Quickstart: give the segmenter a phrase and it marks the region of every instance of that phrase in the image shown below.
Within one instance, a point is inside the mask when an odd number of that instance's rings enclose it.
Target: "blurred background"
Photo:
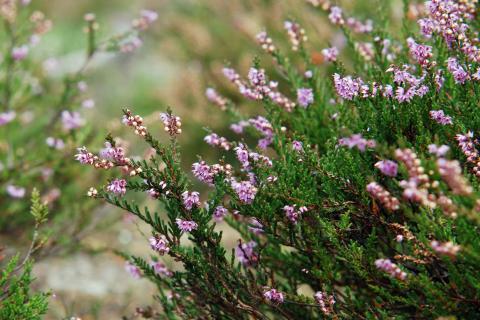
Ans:
[[[222,136],[233,137],[229,129],[228,117],[216,107],[208,103],[204,95],[205,89],[211,86],[236,103],[243,113],[258,114],[262,112],[257,105],[243,101],[238,93],[221,75],[223,65],[231,65],[244,75],[257,55],[263,66],[270,70],[275,69],[270,59],[255,43],[255,36],[259,31],[267,30],[277,46],[285,50],[289,49],[288,39],[283,30],[283,20],[298,19],[309,35],[309,46],[314,57],[324,48],[335,45],[341,48],[345,41],[340,31],[329,26],[325,14],[300,0],[169,0],[33,0],[31,5],[45,13],[54,23],[53,29],[45,37],[36,51],[53,75],[60,77],[78,66],[85,52],[84,14],[95,13],[100,26],[99,33],[100,37],[128,29],[132,19],[143,9],[155,10],[160,16],[151,29],[143,35],[143,46],[132,53],[118,55],[102,54],[91,66],[87,77],[91,98],[95,100],[95,108],[85,114],[96,131],[134,142],[139,141],[121,128],[122,108],[127,107],[146,118],[149,129],[161,136],[162,127],[157,114],[170,106],[175,114],[182,118],[184,132],[180,137],[183,153],[183,165],[187,170],[200,154],[207,161],[219,158],[220,154],[203,142],[207,127]],[[80,250],[68,255],[53,255],[39,261],[35,266],[36,288],[51,291],[50,308],[46,319],[63,319],[73,317],[84,319],[116,319],[134,314],[136,306],[145,306],[153,303],[153,289],[147,281],[134,279],[124,270],[124,260],[112,253],[112,247],[146,257],[150,252],[147,239],[151,231],[133,218],[108,206],[103,206],[94,213],[96,218],[94,227],[85,231]],[[375,6],[368,1],[342,1],[346,10],[366,13],[360,19],[370,18],[367,13]],[[225,241],[232,248],[239,237],[231,232],[226,232]],[[129,153],[142,155],[146,148],[135,145],[130,146]],[[79,194],[79,201],[93,201],[82,196],[91,185],[82,185]],[[153,202],[140,198],[143,203],[157,210]],[[91,150],[98,150],[102,145],[95,145]],[[195,185],[200,192],[204,186]]]

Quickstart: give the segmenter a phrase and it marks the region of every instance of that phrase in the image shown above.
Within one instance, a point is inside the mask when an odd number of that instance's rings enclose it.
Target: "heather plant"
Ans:
[[[302,26],[302,16],[285,20],[284,28],[289,47],[265,30],[259,30],[256,40],[263,54],[253,61],[248,71],[240,72],[231,64],[223,69],[226,81],[256,108],[253,116],[245,116],[229,97],[216,88],[206,88],[206,98],[232,118],[231,128],[237,138],[231,139],[210,131],[204,141],[224,154],[216,164],[209,164],[200,156],[190,173],[182,170],[180,145],[177,139],[182,133],[182,121],[170,108],[161,113],[158,120],[169,140],[161,143],[158,131],[132,110],[125,109],[122,121],[144,143],[146,156],[142,158],[129,154],[119,143],[120,139],[108,135],[103,149],[96,154],[81,146],[75,157],[81,164],[112,173],[104,186],[91,186],[87,195],[128,211],[152,227],[152,233],[144,243],[153,249],[150,258],[120,251],[126,260],[126,269],[134,278],[145,277],[157,285],[159,306],[139,306],[135,316],[163,319],[331,318],[336,319],[416,318],[427,319],[446,317],[473,319],[480,317],[479,277],[480,243],[478,235],[479,215],[480,141],[475,133],[480,122],[477,111],[480,79],[478,38],[477,0],[434,0],[416,4],[403,1],[404,15],[400,29],[388,24],[389,1],[378,1],[379,12],[375,22],[359,18],[326,0],[309,0],[309,10],[316,10],[344,33],[346,47],[340,48],[327,44],[321,51],[322,63],[313,55],[308,33]],[[233,248],[226,248],[219,224],[226,224],[238,234],[238,244]],[[138,206],[136,192],[159,201],[159,211]],[[273,61],[277,74],[264,68],[265,60]]]

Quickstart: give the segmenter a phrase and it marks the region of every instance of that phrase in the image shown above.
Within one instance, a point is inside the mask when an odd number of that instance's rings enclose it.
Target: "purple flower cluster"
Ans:
[[[273,288],[269,290],[265,292],[264,292],[263,296],[269,301],[275,304],[280,304],[284,302],[284,297],[283,293],[282,293],[277,290]]]
[[[192,192],[186,191],[182,193],[183,203],[184,205],[187,210],[191,210],[193,207],[197,207],[201,205],[200,204],[199,192],[194,191]]]
[[[221,173],[225,173],[229,177],[232,173],[232,166],[229,164],[224,165],[216,164],[209,166],[205,161],[201,161],[192,164],[192,172],[196,178],[203,182],[209,184],[207,185],[213,186],[214,182],[215,176]]]
[[[26,190],[25,188],[13,185],[7,185],[6,190],[8,194],[10,197],[19,199],[24,197],[26,192]]]
[[[339,74],[335,73],[333,77],[335,89],[339,96],[346,100],[352,100],[359,95],[361,86],[363,85],[363,81],[360,78],[354,79],[350,76],[347,76],[342,78]]]
[[[47,137],[46,142],[47,145],[52,148],[59,150],[61,150],[65,148],[65,144],[63,140],[59,138],[49,137]]]
[[[451,241],[443,243],[439,242],[440,241],[432,240],[430,244],[431,248],[438,254],[443,255],[445,255],[451,258],[455,258],[458,253],[461,249],[461,246],[457,245],[456,245],[452,242]]]
[[[471,61],[476,62],[480,61],[480,50],[469,37],[469,32],[470,26],[465,22],[474,18],[476,11],[476,6],[466,4],[465,1],[443,0],[432,0],[426,2],[426,6],[428,14],[428,18],[422,19],[418,21],[422,32],[426,37],[431,37],[433,33],[437,33],[441,35],[450,47],[453,47],[454,42],[458,46],[464,55]]]
[[[223,221],[223,220],[228,213],[228,210],[222,206],[217,206],[214,211],[213,214],[213,216],[216,222],[220,222]]]
[[[157,235],[149,238],[149,242],[152,249],[157,252],[161,255],[167,254],[170,250],[168,241],[164,235]]]
[[[375,262],[375,266],[379,269],[387,273],[391,276],[399,280],[404,281],[408,275],[403,271],[395,264],[388,259],[377,259]]]
[[[235,250],[235,255],[241,264],[246,267],[252,266],[256,264],[258,260],[258,257],[254,250],[254,249],[257,245],[258,244],[254,241],[249,241],[251,242],[245,243],[240,242],[236,247]]]
[[[314,97],[313,90],[310,88],[299,88],[297,91],[297,101],[300,106],[304,108],[306,108],[311,104],[314,102]]]
[[[375,148],[376,144],[377,143],[373,140],[368,140],[364,138],[361,134],[353,134],[352,136],[339,139],[338,144],[338,145],[343,146],[345,146],[351,149],[355,147],[362,152],[364,152],[368,146],[368,148]]]
[[[329,48],[326,48],[321,51],[322,54],[325,61],[332,62],[336,61],[339,53],[339,51],[337,47],[333,47]]]
[[[205,94],[208,100],[219,107],[222,110],[226,110],[227,100],[227,99],[218,94],[216,90],[212,88],[207,88]]]
[[[249,123],[258,131],[265,137],[263,138],[258,141],[258,145],[261,149],[265,149],[270,145],[273,140],[273,128],[270,122],[265,118],[261,116],[257,116],[259,117],[249,119]]]
[[[147,133],[147,129],[144,125],[144,121],[142,117],[138,115],[133,115],[130,110],[127,109],[122,119],[122,123],[134,129],[134,133],[143,137],[145,137]]]
[[[273,41],[268,35],[266,31],[259,32],[256,36],[257,43],[262,47],[262,49],[271,54],[272,53],[276,51],[276,47],[274,46]]]
[[[235,151],[238,159],[242,165],[243,170],[248,171],[252,170],[252,163],[250,162],[258,163],[262,164],[266,166],[272,166],[272,162],[268,157],[255,152],[250,152],[247,148],[243,143],[241,143],[234,149]]]
[[[125,264],[125,269],[134,279],[138,279],[142,276],[142,272],[141,271],[137,266],[132,263],[128,261]]]
[[[296,206],[297,205],[290,206],[292,205],[285,205],[283,209],[286,216],[293,224],[297,224],[298,221],[303,213],[308,211],[308,209],[304,206],[300,207],[297,211]]]
[[[320,306],[321,312],[325,315],[329,315],[333,313],[333,306],[336,302],[334,296],[332,295],[328,295],[328,294],[324,292],[319,291],[315,293],[314,297],[316,301]]]
[[[193,221],[185,220],[178,218],[175,220],[178,227],[182,232],[190,232],[197,229],[198,228],[198,224],[197,223]]]
[[[284,27],[288,34],[290,41],[292,45],[292,49],[293,51],[297,51],[301,45],[302,43],[307,41],[307,36],[305,35],[305,31],[298,23],[290,21],[285,21],[284,23]]]
[[[435,155],[438,157],[443,157],[446,155],[450,148],[449,146],[445,145],[438,146],[434,144],[430,144],[428,147],[429,154],[430,153]]]
[[[258,235],[262,234],[264,232],[263,227],[263,225],[255,218],[251,218],[249,221],[249,223],[248,230],[253,233],[253,234]]]
[[[226,77],[237,86],[241,94],[252,100],[261,100],[268,97],[275,103],[289,112],[291,112],[295,106],[295,103],[282,94],[277,90],[278,84],[277,82],[271,81],[267,83],[265,72],[263,69],[250,68],[248,75],[249,83],[246,83],[234,69],[224,67],[223,72]]]
[[[409,52],[412,58],[417,62],[423,67],[426,67],[430,65],[430,59],[432,56],[432,47],[427,45],[423,45],[416,43],[414,39],[410,37],[410,38],[407,39],[407,43],[409,48]]]
[[[73,130],[81,127],[85,124],[85,120],[82,118],[78,112],[73,112],[65,110],[61,113],[61,117],[63,128],[67,131]]]
[[[464,84],[467,80],[471,79],[470,78],[469,74],[465,70],[459,63],[457,59],[453,57],[451,57],[447,59],[447,68],[449,72],[453,75],[454,79],[457,84]]]
[[[379,169],[383,174],[387,176],[394,177],[397,175],[398,169],[398,165],[396,162],[389,160],[381,160],[383,161],[378,161],[375,165],[375,167]]]
[[[330,8],[330,12],[328,16],[329,19],[333,24],[342,26],[345,25],[351,29],[355,33],[368,33],[372,32],[373,28],[373,21],[369,20],[362,22],[352,17],[344,18],[342,9],[337,6],[333,6]]]
[[[230,150],[231,146],[231,144],[225,137],[221,137],[219,136],[215,133],[208,134],[210,135],[205,136],[204,141],[208,144],[212,146],[216,146],[221,148],[227,151]]]
[[[15,119],[16,115],[17,114],[13,111],[7,111],[9,112],[0,113],[0,126],[7,124]]]
[[[303,143],[299,141],[295,140],[293,141],[292,142],[292,146],[293,150],[299,152],[303,152]]]
[[[121,196],[125,195],[126,191],[127,191],[126,187],[127,183],[126,180],[122,179],[113,179],[115,180],[111,181],[107,188],[108,191]]]
[[[247,121],[242,120],[237,123],[234,123],[230,125],[230,129],[234,132],[238,134],[242,134],[244,130],[244,128],[250,125],[251,124]]]
[[[257,188],[249,181],[244,181],[238,182],[234,180],[232,180],[231,185],[238,197],[239,197],[240,201],[246,204],[251,204],[255,198],[255,196],[257,192]]]
[[[158,261],[151,261],[149,265],[153,270],[155,274],[161,277],[171,277],[173,274],[162,262]]]
[[[180,134],[182,132],[181,125],[182,125],[180,117],[167,113],[161,113],[160,115],[160,119],[161,119],[164,125],[164,130],[170,134],[172,136]]]
[[[449,116],[445,115],[443,110],[431,110],[429,113],[431,119],[442,125],[452,125],[453,123],[452,118]]]
[[[399,207],[400,203],[398,199],[392,196],[387,190],[377,183],[376,182],[372,182],[368,184],[366,188],[367,190],[373,198],[377,199],[387,210],[391,211],[395,211],[399,209]]]

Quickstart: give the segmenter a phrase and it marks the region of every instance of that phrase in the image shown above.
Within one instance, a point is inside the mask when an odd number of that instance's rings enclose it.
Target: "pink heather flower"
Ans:
[[[456,160],[448,160],[440,157],[437,161],[438,170],[442,178],[447,184],[450,188],[454,194],[464,195],[468,195],[472,193],[473,189],[468,183],[468,182],[462,174],[461,169],[460,163]]]
[[[216,222],[220,222],[223,221],[224,217],[228,214],[228,210],[222,206],[217,206],[214,211],[213,214],[213,216]]]
[[[307,40],[307,36],[305,35],[305,31],[298,23],[290,21],[285,21],[284,24],[284,28],[287,32],[290,41],[292,45],[292,49],[293,51],[297,51],[302,42],[308,41]]]
[[[76,129],[84,125],[84,120],[80,115],[78,112],[72,112],[65,110],[61,113],[62,124],[64,129],[68,131]]]
[[[238,182],[234,180],[233,180],[231,184],[232,187],[236,193],[240,200],[242,202],[246,204],[251,204],[253,201],[255,197],[257,190],[257,188],[249,181],[244,181]]]
[[[216,90],[212,88],[207,88],[205,92],[205,94],[208,100],[219,107],[220,107],[221,110],[225,110],[226,109],[227,101],[225,98],[218,94]]]
[[[255,218],[251,218],[249,222],[248,230],[253,233],[253,234],[258,235],[262,234],[264,232],[263,227],[263,225]]]
[[[137,49],[141,47],[143,45],[143,41],[138,37],[136,36],[134,36],[120,43],[120,51],[123,53],[129,53],[133,52]]]
[[[6,190],[9,196],[13,198],[17,198],[19,199],[24,197],[26,192],[26,190],[25,188],[13,185],[7,185]]]
[[[296,206],[295,205],[291,206],[290,205],[286,205],[283,209],[286,216],[293,224],[297,224],[298,221],[300,217],[303,212],[307,211],[306,208],[304,207],[300,208],[299,210],[296,210]],[[303,209],[301,208],[305,208],[306,209]]]
[[[161,113],[160,115],[160,119],[161,119],[164,125],[164,130],[170,134],[172,136],[176,135],[181,133],[182,131],[181,127],[182,125],[180,117],[172,115],[172,114],[165,113]]]
[[[387,210],[391,211],[395,211],[399,209],[399,207],[400,203],[398,199],[392,196],[391,195],[388,191],[383,188],[382,186],[375,182],[372,182],[368,184],[366,188],[367,190],[373,198],[377,199]]]
[[[320,306],[322,313],[326,315],[330,315],[333,311],[333,306],[336,302],[333,295],[328,295],[324,292],[319,291],[315,293],[314,297],[316,301]]]
[[[313,72],[310,70],[306,70],[304,74],[305,78],[309,79],[313,77]]]
[[[405,90],[406,89],[402,87],[398,87],[395,93],[395,97],[397,101],[401,103],[405,102],[409,102],[412,100],[416,93],[416,88],[414,87],[410,87],[409,89]]]
[[[452,118],[449,116],[445,115],[443,110],[431,110],[429,114],[430,114],[430,118],[434,120],[438,123],[442,125],[452,125],[453,123]]]
[[[244,144],[243,143],[239,143],[239,145],[235,148],[234,148],[237,158],[242,165],[242,166],[244,170],[248,170],[250,169],[249,154],[248,150]]]
[[[342,10],[340,7],[334,6],[332,7],[331,8],[328,17],[331,22],[336,25],[342,25],[344,24],[344,20],[342,14]]]
[[[242,119],[242,121],[230,125],[230,129],[236,133],[239,134],[243,133],[245,127],[249,126],[251,124],[247,121],[243,121]]]
[[[452,57],[451,57],[447,59],[447,68],[452,74],[456,83],[462,84],[466,82],[469,78],[469,75],[464,69],[458,62],[456,58]]]
[[[271,53],[275,52],[276,49],[273,43],[273,41],[268,35],[266,31],[259,32],[256,36],[257,43],[262,47],[262,49],[269,53]]]
[[[46,144],[50,147],[54,148],[58,150],[60,150],[64,149],[65,145],[64,141],[61,139],[52,137],[48,137],[46,140]]]
[[[363,85],[363,81],[360,78],[354,79],[350,76],[348,76],[341,78],[339,74],[335,73],[333,76],[335,89],[339,96],[346,100],[352,100],[359,95],[361,85]]]
[[[173,274],[162,262],[158,261],[151,261],[149,264],[150,266],[153,270],[155,274],[161,277],[171,277]]]
[[[126,191],[127,191],[126,187],[127,183],[126,180],[122,179],[115,179],[107,186],[107,190],[112,193],[122,196],[125,195]]]
[[[183,202],[185,207],[187,210],[191,210],[195,205],[196,207],[200,206],[200,203],[199,192],[194,191],[192,192],[186,191],[182,193]]]
[[[95,100],[91,99],[87,99],[82,102],[82,107],[88,109],[94,108],[95,106]]]
[[[158,18],[158,13],[152,10],[147,10],[145,9],[140,12],[141,17],[147,21],[150,24],[157,20]]]
[[[376,144],[377,143],[373,140],[368,140],[364,138],[363,138],[361,134],[353,134],[352,136],[348,137],[340,138],[338,144],[341,146],[345,146],[351,149],[355,147],[359,149],[362,153],[365,151],[367,147],[370,148],[375,148]]]
[[[322,54],[325,60],[326,61],[333,62],[337,60],[337,57],[339,53],[339,51],[336,47],[332,47],[330,48],[326,48],[321,51]]]
[[[258,245],[255,241],[251,241],[247,243],[244,243],[240,242],[236,247],[235,250],[235,254],[237,258],[242,265],[246,267],[255,265],[256,264],[258,260],[258,255],[254,252],[254,248]]]
[[[9,112],[0,113],[0,126],[2,126],[14,120],[16,116],[16,113],[13,111],[7,111]]]
[[[177,218],[176,221],[176,223],[179,229],[183,232],[190,232],[197,229],[198,228],[198,224],[197,223],[193,221],[185,220]]]
[[[427,67],[430,62],[430,60],[429,60],[432,56],[432,47],[430,46],[425,45],[417,44],[413,38],[409,37],[407,40],[407,43],[409,48],[410,56],[422,66],[425,67],[426,65]]]
[[[438,241],[434,240],[435,241],[431,241],[430,245],[433,250],[437,253],[441,255],[445,255],[450,257],[451,258],[455,258],[458,253],[461,249],[462,248],[458,245],[454,245],[453,242],[449,241],[449,242],[442,243]]]
[[[149,238],[149,242],[152,249],[157,252],[161,255],[167,254],[170,250],[168,241],[164,235],[156,235],[158,236],[153,236]]]
[[[210,184],[208,185],[213,185],[215,175],[212,171],[209,165],[206,164],[204,160],[200,162],[194,163],[192,165],[192,172],[196,178],[205,183]]]
[[[140,278],[142,274],[140,269],[135,265],[132,263],[128,261],[125,264],[125,269],[134,279],[138,279]]]
[[[231,144],[225,137],[221,137],[214,133],[210,133],[212,134],[205,136],[204,141],[210,145],[219,147],[227,151],[230,150],[231,146]]]
[[[428,39],[430,39],[431,38],[433,33],[436,28],[436,24],[433,20],[428,18],[424,18],[417,21],[420,27],[422,35]]]
[[[84,81],[79,81],[77,84],[77,89],[81,92],[86,92],[88,89],[88,84]]]
[[[384,160],[377,162],[375,165],[375,167],[379,169],[383,174],[387,176],[394,177],[397,175],[398,169],[398,165],[396,162],[389,160]]]
[[[297,151],[298,152],[302,152],[303,150],[303,143],[299,141],[295,140],[292,142],[292,146],[293,150]]]
[[[111,147],[113,146],[109,142],[105,142],[105,148],[101,149],[99,153],[99,154],[102,158],[120,163],[125,161],[125,156],[124,149],[120,147]]]
[[[407,275],[405,272],[400,269],[397,265],[393,263],[388,259],[377,259],[375,262],[375,266],[379,269],[387,273],[391,276],[397,279],[402,281],[406,279]]]
[[[446,155],[450,148],[449,146],[445,145],[438,146],[434,144],[430,144],[428,147],[429,154],[430,153],[435,155],[438,157],[443,157]]]
[[[400,243],[404,240],[404,236],[400,234],[396,236],[395,239],[396,242]]]
[[[23,46],[13,48],[11,54],[12,58],[16,61],[19,61],[25,59],[29,52],[29,50],[28,46],[24,45],[21,45]]]
[[[305,108],[306,108],[311,104],[314,102],[314,97],[313,90],[309,88],[299,88],[297,91],[297,101],[299,105]]]
[[[283,293],[280,292],[273,288],[267,291],[263,294],[266,299],[271,302],[275,304],[280,304],[284,302],[284,297]]]
[[[88,164],[93,165],[95,161],[95,156],[87,150],[85,146],[82,147],[77,149],[78,153],[75,155],[75,159],[81,163],[82,164]]]

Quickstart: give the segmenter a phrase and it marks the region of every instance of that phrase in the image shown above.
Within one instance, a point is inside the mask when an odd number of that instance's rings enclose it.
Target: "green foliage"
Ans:
[[[48,307],[48,294],[44,293],[30,293],[30,287],[33,280],[31,275],[32,263],[30,260],[23,265],[19,264],[19,258],[17,254],[10,260],[2,271],[0,279],[0,319],[5,320],[32,320],[41,319],[46,312]]]

